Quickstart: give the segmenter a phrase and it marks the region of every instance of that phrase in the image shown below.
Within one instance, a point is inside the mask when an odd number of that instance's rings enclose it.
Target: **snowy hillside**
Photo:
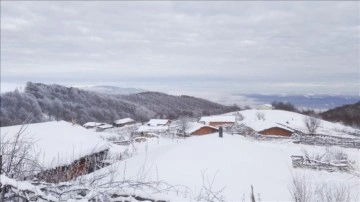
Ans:
[[[261,201],[291,201],[289,190],[291,184],[292,176],[305,175],[310,182],[317,184],[337,184],[349,186],[352,200],[358,200],[360,187],[359,178],[351,174],[345,173],[298,169],[292,167],[290,155],[300,155],[304,148],[311,152],[323,152],[326,148],[293,144],[289,140],[262,142],[236,135],[225,134],[224,138],[218,138],[217,134],[197,137],[191,137],[182,141],[175,140],[171,141],[157,140],[138,144],[137,155],[125,161],[119,162],[112,166],[120,173],[124,174],[117,177],[119,181],[123,178],[136,179],[141,175],[147,174],[145,178],[162,180],[174,185],[183,185],[191,189],[194,196],[198,193],[203,185],[202,177],[210,181],[215,177],[213,189],[218,190],[225,188],[223,194],[227,201],[249,201],[250,187],[253,184],[257,199],[261,197]],[[155,193],[149,194],[154,198],[170,199],[172,201],[191,201],[191,192],[187,195],[171,192],[166,193]],[[354,149],[345,149],[350,159],[356,161],[356,166],[359,167],[360,153]],[[87,176],[92,177],[107,172],[105,168]],[[130,190],[134,193],[138,193],[138,190]],[[108,178],[103,181],[111,180]]]
[[[243,116],[244,120],[238,121],[238,123],[246,125],[257,131],[259,131],[273,127],[288,127],[307,133],[307,129],[304,123],[304,120],[307,116],[297,113],[287,111],[279,110],[246,110],[238,112]],[[345,137],[350,138],[354,138],[354,136],[346,134],[356,131],[355,129],[338,123],[334,123],[322,120],[319,119],[320,123],[320,127],[318,129],[316,133],[326,135]],[[232,115],[237,113],[229,113],[225,115]],[[259,119],[259,113],[262,116]]]

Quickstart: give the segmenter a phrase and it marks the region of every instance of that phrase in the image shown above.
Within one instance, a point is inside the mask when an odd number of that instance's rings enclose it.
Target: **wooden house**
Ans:
[[[190,122],[187,129],[186,128],[186,133],[190,135],[196,135],[194,136],[201,135],[206,135],[214,133],[218,131],[219,130],[215,127],[194,122]]]
[[[201,117],[200,121],[199,122],[205,125],[209,125],[215,127],[222,126],[226,126],[235,124],[235,116],[229,116],[223,115],[221,116],[211,116]]]
[[[268,128],[257,132],[259,133],[259,134],[267,136],[281,136],[288,137],[292,136],[293,132],[292,130],[291,132],[291,130],[280,127],[275,126],[275,127]]]

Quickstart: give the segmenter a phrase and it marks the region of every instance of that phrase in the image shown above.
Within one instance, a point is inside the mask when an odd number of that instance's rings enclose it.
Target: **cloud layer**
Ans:
[[[59,2],[19,2],[1,1],[1,81],[18,81],[37,80],[45,82],[82,82],[115,83],[120,80],[145,85],[155,81],[159,85],[170,85],[191,83],[200,89],[208,85],[224,86],[229,91],[245,92],[250,85],[254,92],[266,92],[269,86],[274,86],[273,92],[280,92],[305,89],[314,92],[320,91],[324,92],[331,91],[335,85],[337,91],[353,94],[359,94],[360,73],[359,46],[360,18],[358,2],[164,2],[71,2],[67,1]]]

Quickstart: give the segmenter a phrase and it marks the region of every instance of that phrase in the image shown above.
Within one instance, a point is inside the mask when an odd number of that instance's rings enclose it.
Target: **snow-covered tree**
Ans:
[[[311,116],[308,116],[304,118],[304,124],[307,129],[309,134],[314,134],[316,133],[318,128],[321,126],[321,122],[320,120],[316,118]]]

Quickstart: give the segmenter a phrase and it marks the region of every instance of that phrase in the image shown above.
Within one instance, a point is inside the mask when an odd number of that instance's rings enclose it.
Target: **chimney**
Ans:
[[[219,128],[219,138],[222,138],[223,136],[223,127],[221,125]]]

